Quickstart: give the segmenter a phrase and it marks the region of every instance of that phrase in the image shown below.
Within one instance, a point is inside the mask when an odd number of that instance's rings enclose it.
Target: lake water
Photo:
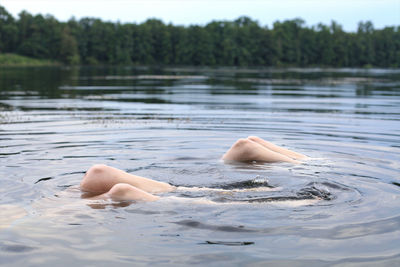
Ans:
[[[267,264],[296,266],[325,265],[383,265],[392,266],[400,263],[400,70],[365,69],[287,69],[129,68],[117,67],[51,68],[0,68],[0,264],[31,266],[76,266],[189,265],[195,264],[212,266],[235,265],[263,266]],[[97,163],[107,164],[132,173],[188,188],[162,195],[162,200],[150,203],[124,203],[84,200],[76,187],[87,169]],[[256,135],[277,144],[308,155],[314,159],[301,164],[275,163],[225,164],[219,160],[221,156],[238,138]],[[189,187],[208,187],[216,190],[196,190]],[[254,189],[241,190],[247,184]]]

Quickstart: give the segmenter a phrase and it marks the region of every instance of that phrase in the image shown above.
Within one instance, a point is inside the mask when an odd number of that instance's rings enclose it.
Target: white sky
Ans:
[[[149,18],[157,18],[167,23],[172,23],[176,25],[205,24],[213,20],[233,20],[244,14],[257,21],[263,26],[267,25],[272,28],[273,21],[300,18],[305,20],[308,26],[315,25],[319,23],[330,24],[331,20],[337,21],[347,31],[356,31],[358,22],[369,20],[373,22],[375,28],[382,28],[386,26],[400,26],[400,0],[0,0],[0,4],[16,18],[21,11],[25,10],[32,14],[51,14],[61,21],[66,21],[73,16],[77,19],[84,17],[95,17],[107,21],[133,22],[140,23]]]

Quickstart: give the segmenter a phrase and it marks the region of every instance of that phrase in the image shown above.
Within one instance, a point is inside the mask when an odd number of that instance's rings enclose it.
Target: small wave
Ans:
[[[216,184],[209,186],[202,186],[200,187],[183,185],[183,186],[176,185],[178,189],[178,190],[193,191],[222,191],[241,190],[243,191],[247,189],[262,189],[259,191],[263,191],[264,189],[268,189],[268,191],[278,188],[270,184],[267,178],[262,177],[258,175],[255,179],[241,181],[237,182],[222,184]]]
[[[191,187],[179,186],[178,188],[177,186],[177,191],[190,192],[249,192],[253,191],[260,192],[265,192],[278,191],[282,189],[279,187],[272,187],[274,188],[262,186],[253,188],[243,189],[224,189],[220,188],[200,187]]]
[[[204,203],[238,204],[243,203],[260,203],[283,202],[290,206],[307,205],[315,204],[315,201],[306,201],[311,200],[321,201],[319,200],[329,201],[335,199],[336,197],[331,191],[337,190],[344,191],[348,190],[348,188],[341,185],[328,182],[320,182],[322,183],[313,182],[308,184],[304,187],[294,192],[285,190],[281,187],[272,186],[266,178],[258,177],[254,179],[225,184],[219,184],[208,187],[193,187],[181,186],[177,187],[177,191],[181,192],[181,198],[192,199],[208,199]],[[280,192],[280,195],[261,195],[240,197],[240,193],[247,192],[261,193],[266,192]],[[216,196],[211,193],[223,193]],[[193,194],[201,192],[204,194],[199,195]]]
[[[269,182],[267,178],[262,178],[264,177],[257,176],[255,179],[242,181],[231,183],[220,185],[215,185],[211,187],[214,188],[219,188],[227,190],[236,189],[248,189],[257,188],[261,187],[274,188]]]

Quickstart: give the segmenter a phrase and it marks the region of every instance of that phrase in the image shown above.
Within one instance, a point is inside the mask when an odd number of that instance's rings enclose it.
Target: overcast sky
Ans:
[[[23,10],[27,10],[30,14],[51,14],[61,21],[66,21],[73,16],[78,19],[85,17],[94,17],[109,21],[132,22],[140,23],[149,18],[157,18],[167,23],[172,23],[176,25],[188,25],[195,24],[204,25],[213,20],[232,20],[244,15],[248,16],[257,21],[263,26],[268,25],[270,28],[277,19],[281,21],[300,17],[305,20],[308,26],[316,25],[320,22],[327,24],[334,20],[341,24],[346,31],[356,31],[358,22],[369,20],[373,22],[375,28],[382,28],[386,26],[400,25],[400,0],[0,0],[0,4],[15,17]]]

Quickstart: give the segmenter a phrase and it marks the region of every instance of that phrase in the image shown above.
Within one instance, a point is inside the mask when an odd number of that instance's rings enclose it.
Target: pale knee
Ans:
[[[255,147],[255,143],[252,141],[246,138],[242,138],[238,140],[237,141],[234,145],[234,149],[241,153],[243,154],[241,155],[246,155],[251,154]]]
[[[98,191],[98,179],[105,176],[107,172],[109,167],[105,165],[101,164],[96,164],[89,168],[80,184],[81,189],[87,191],[91,191],[95,192]]]
[[[253,158],[255,151],[254,153],[255,143],[252,141],[247,139],[241,138],[242,139],[238,139],[232,147],[230,151],[222,158],[227,159],[239,161],[243,161],[252,160],[252,156]]]
[[[120,197],[125,195],[125,194],[133,189],[134,189],[134,187],[128,184],[122,183],[118,183],[113,186],[108,193],[110,197]]]
[[[248,146],[250,142],[250,140],[243,138],[238,139],[234,144],[233,147],[236,148],[244,148]]]
[[[85,178],[88,177],[98,176],[105,173],[109,167],[107,165],[101,164],[96,164],[89,168],[87,172],[86,173]]]
[[[123,183],[120,183],[116,184],[109,190],[107,194],[111,199],[119,201],[125,200],[144,201],[154,201],[158,199],[159,197],[149,194],[131,185]]]

